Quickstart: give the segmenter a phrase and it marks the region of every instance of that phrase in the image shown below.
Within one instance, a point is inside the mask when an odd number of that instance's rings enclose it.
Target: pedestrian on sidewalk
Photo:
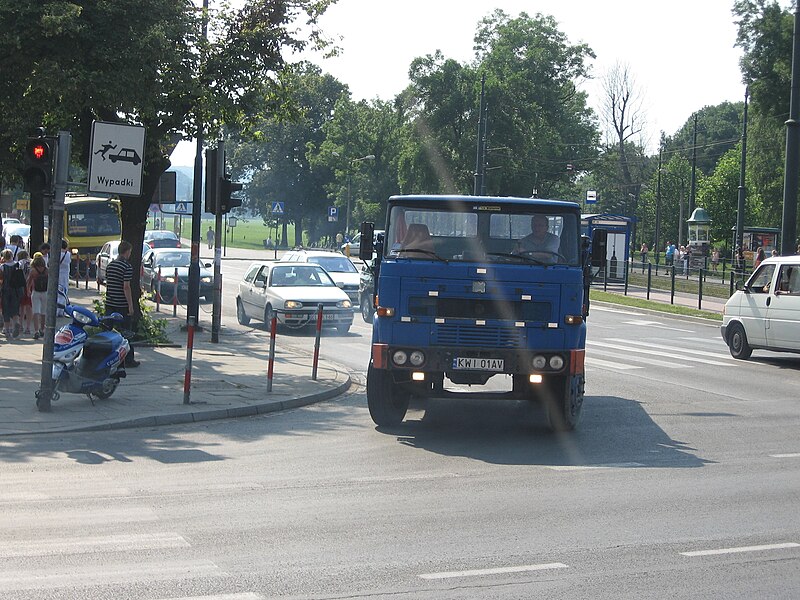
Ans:
[[[763,247],[758,248],[754,261],[753,270],[756,270],[761,263],[766,259],[766,256]]]
[[[18,262],[18,266],[22,271],[25,278],[26,285],[23,289],[23,294],[20,303],[20,318],[24,335],[31,335],[31,329],[33,318],[31,297],[27,289],[27,281],[31,268],[31,260],[26,250],[20,250],[17,255]]]
[[[37,252],[34,257],[31,263],[31,269],[28,276],[27,285],[28,291],[31,299],[34,329],[34,340],[38,339],[44,336],[46,299],[48,283],[48,269],[46,263],[42,254]]]
[[[642,268],[642,273],[644,273],[647,260],[648,256],[649,248],[647,243],[643,242],[640,249],[641,254]]]
[[[716,272],[718,271],[718,267],[720,260],[720,249],[715,247],[712,252],[711,261],[713,271]]]
[[[0,253],[0,305],[2,306],[3,326],[4,333],[9,340],[18,338],[20,333],[20,321],[19,317],[20,303],[23,292],[17,284],[15,274],[17,270],[17,265],[13,258],[13,252],[8,249],[3,249]]]
[[[666,245],[665,252],[665,262],[666,266],[673,266],[675,257],[676,247],[669,240]]]
[[[215,238],[215,236],[214,231],[210,225],[209,226],[207,233],[206,231],[206,236],[208,245],[208,249],[212,249],[214,244]]]
[[[122,328],[129,331],[133,330],[134,306],[132,297],[131,282],[133,274],[133,270],[129,261],[132,249],[130,242],[124,240],[119,243],[117,258],[107,265],[106,278],[106,287],[105,310],[106,315],[116,312],[123,316]],[[129,339],[130,349],[125,361],[125,368],[139,367],[139,362],[135,360],[133,342]]]

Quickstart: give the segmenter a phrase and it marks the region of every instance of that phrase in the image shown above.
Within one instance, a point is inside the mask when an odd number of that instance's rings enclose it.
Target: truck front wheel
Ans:
[[[585,378],[583,374],[557,376],[549,382],[543,392],[542,399],[547,415],[550,429],[556,432],[572,431],[576,428],[580,419],[584,397]]]
[[[377,369],[370,363],[367,374],[367,383],[366,387],[369,412],[372,419],[377,426],[395,426],[402,422],[406,414],[410,399],[408,393],[395,384],[389,370]]]

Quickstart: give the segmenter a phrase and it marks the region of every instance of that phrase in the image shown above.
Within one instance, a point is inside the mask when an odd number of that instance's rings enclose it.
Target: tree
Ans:
[[[2,172],[10,172],[25,126],[42,123],[53,130],[63,128],[73,130],[73,160],[85,166],[92,120],[118,121],[143,125],[147,129],[142,197],[122,197],[123,237],[133,243],[134,292],[138,299],[138,264],[149,201],[162,173],[170,166],[168,155],[181,136],[198,132],[199,123],[209,124],[206,132],[212,135],[222,123],[248,126],[255,115],[267,112],[286,115],[292,106],[281,77],[286,66],[282,53],[286,48],[301,49],[309,43],[322,44],[316,24],[319,16],[334,0],[250,0],[239,10],[224,9],[211,14],[209,41],[201,40],[201,15],[190,0],[133,0],[111,3],[103,0],[44,0],[34,3],[4,3],[0,8],[0,85],[0,116],[7,117],[13,129],[3,141]],[[293,24],[301,14],[309,25],[309,38],[299,38]]]

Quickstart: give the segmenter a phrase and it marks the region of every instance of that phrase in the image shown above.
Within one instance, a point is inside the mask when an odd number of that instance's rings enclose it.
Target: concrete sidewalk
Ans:
[[[130,370],[110,399],[92,402],[84,395],[63,393],[52,405],[52,413],[41,413],[36,409],[35,394],[40,381],[42,344],[27,336],[13,342],[0,339],[0,435],[51,433],[165,425],[252,415],[292,408],[331,398],[344,392],[350,385],[349,375],[344,369],[323,361],[319,362],[317,381],[312,380],[312,356],[281,345],[278,336],[272,392],[267,393],[267,376],[269,335],[260,329],[224,327],[218,344],[211,344],[209,330],[195,334],[190,405],[182,404],[186,354],[186,333],[179,330],[184,320],[162,314],[157,317],[168,319],[167,333],[176,347],[156,347],[136,346],[136,357],[142,365]],[[73,303],[91,308],[91,299],[97,296],[96,287],[90,286],[89,290],[70,288],[70,298]],[[58,319],[58,327],[65,323],[67,319]],[[309,337],[309,349],[313,348],[313,338]]]

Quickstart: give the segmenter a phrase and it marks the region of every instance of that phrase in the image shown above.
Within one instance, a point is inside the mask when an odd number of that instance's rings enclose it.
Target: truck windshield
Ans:
[[[579,246],[579,223],[578,214],[562,207],[553,208],[543,204],[529,205],[491,205],[459,206],[453,209],[441,206],[423,207],[392,206],[384,249],[385,256],[400,259],[443,261],[486,262],[578,266],[580,257]]]

